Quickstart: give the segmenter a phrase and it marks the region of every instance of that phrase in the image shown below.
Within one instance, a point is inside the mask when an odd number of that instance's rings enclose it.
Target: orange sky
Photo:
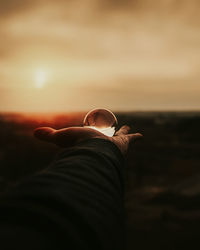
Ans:
[[[184,0],[180,1],[172,0],[83,0],[16,0],[0,0],[0,111],[41,111],[50,112],[60,111],[87,110],[97,107],[104,107],[113,110],[200,110],[200,105],[200,20],[199,16],[200,2],[196,0]]]

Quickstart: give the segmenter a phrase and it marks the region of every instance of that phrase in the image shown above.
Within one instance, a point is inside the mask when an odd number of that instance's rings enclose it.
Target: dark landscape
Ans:
[[[129,112],[125,113],[116,113],[119,122],[119,126],[126,124],[131,127],[131,132],[141,132],[145,137],[131,146],[127,157],[126,186],[126,192],[125,196],[126,202],[127,230],[127,250],[136,249],[142,250],[145,249],[160,249],[164,250],[187,249],[195,249],[199,245],[200,225],[200,135],[199,131],[200,125],[200,112]],[[0,113],[0,192],[3,193],[12,186],[24,178],[37,172],[48,166],[59,150],[56,146],[39,141],[33,137],[33,130],[40,126],[51,126],[55,128],[60,128],[77,125],[81,125],[85,113],[50,114],[46,115],[42,114],[26,114]]]

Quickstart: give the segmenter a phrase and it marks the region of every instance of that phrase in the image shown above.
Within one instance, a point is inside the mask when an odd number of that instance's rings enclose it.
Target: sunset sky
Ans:
[[[66,0],[8,0],[0,0],[0,111],[29,111],[44,112],[89,110],[96,107],[105,107],[114,111],[159,110],[200,110],[200,0]]]

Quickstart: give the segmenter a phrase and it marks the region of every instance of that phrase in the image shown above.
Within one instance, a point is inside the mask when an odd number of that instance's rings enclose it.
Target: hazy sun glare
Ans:
[[[41,70],[37,70],[35,74],[35,87],[38,88],[43,88],[47,81],[47,76],[45,71]]]

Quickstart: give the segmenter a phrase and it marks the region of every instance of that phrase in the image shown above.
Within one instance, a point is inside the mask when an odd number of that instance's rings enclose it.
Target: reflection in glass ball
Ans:
[[[95,129],[104,134],[111,137],[113,136],[115,132],[115,128],[117,124],[117,119],[114,114],[110,111],[106,109],[94,109],[87,113],[84,119],[83,124],[84,127],[87,127]]]

